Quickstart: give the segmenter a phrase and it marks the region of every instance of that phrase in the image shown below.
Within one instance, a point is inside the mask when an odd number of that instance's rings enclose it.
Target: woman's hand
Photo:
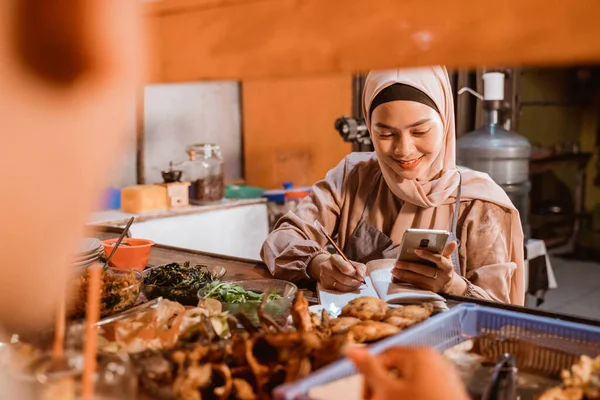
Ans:
[[[469,398],[463,385],[453,366],[448,363],[442,356],[434,350],[429,348],[414,348],[396,347],[388,350],[378,356],[374,356],[363,349],[354,349],[348,352],[348,356],[356,365],[358,370],[364,375],[367,389],[370,394],[369,398],[375,398],[379,400],[404,399],[437,400],[443,399],[464,400]]]
[[[456,248],[456,242],[448,242],[440,255],[424,250],[415,250],[415,254],[424,260],[428,261],[435,264],[437,268],[418,263],[406,262],[398,261],[392,273],[395,278],[403,282],[409,283],[417,287],[435,292],[445,292],[443,288],[452,287],[464,291],[466,284],[454,271],[453,263],[450,257]]]
[[[329,289],[347,292],[357,289],[362,285],[361,281],[365,275],[367,267],[363,264],[357,263],[348,264],[340,255],[325,254],[321,254],[313,258],[308,267],[308,273],[312,278],[321,283],[324,288]]]

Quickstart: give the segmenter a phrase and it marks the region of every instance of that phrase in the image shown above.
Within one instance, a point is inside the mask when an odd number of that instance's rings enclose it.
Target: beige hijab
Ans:
[[[436,66],[423,68],[379,71],[372,71],[367,77],[363,94],[363,111],[370,130],[369,111],[372,102],[380,91],[396,83],[401,83],[415,87],[429,96],[439,109],[444,128],[444,145],[425,175],[417,180],[402,179],[386,162],[386,157],[378,157],[383,176],[391,191],[404,202],[399,215],[392,229],[391,238],[397,243],[406,229],[414,227],[437,229],[450,229],[457,191],[461,177],[456,167],[454,114],[451,85],[445,67]],[[523,268],[523,234],[518,212],[502,188],[497,185],[487,174],[469,170],[462,172],[461,201],[467,201],[476,199],[493,203],[510,210],[512,214],[511,231],[506,233],[510,248],[511,260],[517,267],[511,281],[511,304],[523,304],[524,285]],[[380,149],[375,141],[375,151],[380,155]]]

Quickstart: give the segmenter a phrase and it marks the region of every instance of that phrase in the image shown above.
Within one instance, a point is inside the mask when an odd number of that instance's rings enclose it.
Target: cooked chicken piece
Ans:
[[[375,321],[363,321],[349,328],[348,333],[348,338],[350,342],[362,343],[375,341],[399,333],[401,330],[397,327],[383,322]]]
[[[307,357],[296,359],[290,359],[286,367],[286,375],[285,382],[288,383],[301,379],[309,375],[312,369],[311,360]]]
[[[248,382],[242,379],[234,378],[232,382],[233,384],[232,397],[237,400],[255,400],[256,396],[252,387]]]
[[[317,314],[311,313],[311,322],[313,326],[319,328],[321,325],[321,320],[319,316]]]
[[[321,350],[315,351],[313,355],[314,359],[313,364],[313,369],[315,370],[332,363],[344,357],[348,346],[347,334],[337,334],[323,339],[321,345]]]
[[[301,291],[298,291],[293,302],[291,309],[291,313],[294,325],[298,331],[305,332],[311,332],[314,328],[313,323],[311,319],[311,314],[308,307],[309,307],[308,302],[304,296]]]
[[[362,321],[358,318],[350,317],[340,317],[330,321],[329,328],[332,334],[342,333],[348,330],[352,326],[357,324]]]
[[[321,314],[321,328],[322,330],[326,330],[329,326],[330,325],[331,317],[328,311],[324,308],[323,307]]]
[[[537,400],[579,400],[583,399],[583,390],[580,388],[567,388],[565,389],[557,387],[546,391],[537,398]]]
[[[396,308],[388,309],[386,313],[386,318],[394,316],[416,321],[416,323],[420,322],[430,317],[433,311],[433,307],[431,303],[426,303],[421,305],[407,305],[400,307]]]
[[[390,316],[382,321],[386,323],[397,327],[401,329],[405,329],[416,324],[418,322],[417,321],[410,319],[402,317],[396,316]]]
[[[350,301],[342,310],[341,316],[357,318],[363,320],[368,320],[379,321],[385,318],[389,306],[383,300],[373,297],[363,296]]]
[[[212,364],[212,375],[211,379],[213,386],[217,382],[221,385],[214,388],[213,393],[215,398],[221,400],[225,400],[229,398],[232,390],[232,377],[231,372],[229,368],[226,364]]]
[[[199,389],[203,388],[209,385],[211,381],[212,371],[210,364],[204,364],[200,366],[194,365],[188,367],[185,371],[180,373],[173,384],[173,392],[183,400],[201,400],[201,397]]]
[[[562,370],[561,377],[566,387],[573,388],[582,389],[586,399],[600,399],[600,356],[594,359],[584,355],[580,357],[579,362],[573,365],[570,370]]]

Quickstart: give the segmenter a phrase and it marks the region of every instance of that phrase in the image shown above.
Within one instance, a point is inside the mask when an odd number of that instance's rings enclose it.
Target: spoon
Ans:
[[[131,217],[124,228],[120,236],[116,242],[115,241],[114,247],[110,254],[107,258],[104,265],[104,269],[108,269],[108,263],[115,253],[122,241],[124,239],[128,232],[130,227],[134,220],[134,217]]]

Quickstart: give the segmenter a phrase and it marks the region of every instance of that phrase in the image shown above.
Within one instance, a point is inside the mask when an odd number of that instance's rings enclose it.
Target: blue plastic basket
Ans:
[[[584,354],[594,357],[600,354],[600,327],[596,327],[548,318],[470,304],[462,304],[446,312],[437,315],[422,323],[394,336],[381,341],[370,347],[372,353],[377,354],[391,347],[400,346],[428,346],[443,351],[466,340],[483,334],[494,333],[505,337],[525,339],[547,347],[576,354]],[[312,388],[355,374],[356,370],[350,360],[344,359],[322,369],[299,381],[281,386],[274,390],[274,399],[279,400],[308,400],[308,391]]]

